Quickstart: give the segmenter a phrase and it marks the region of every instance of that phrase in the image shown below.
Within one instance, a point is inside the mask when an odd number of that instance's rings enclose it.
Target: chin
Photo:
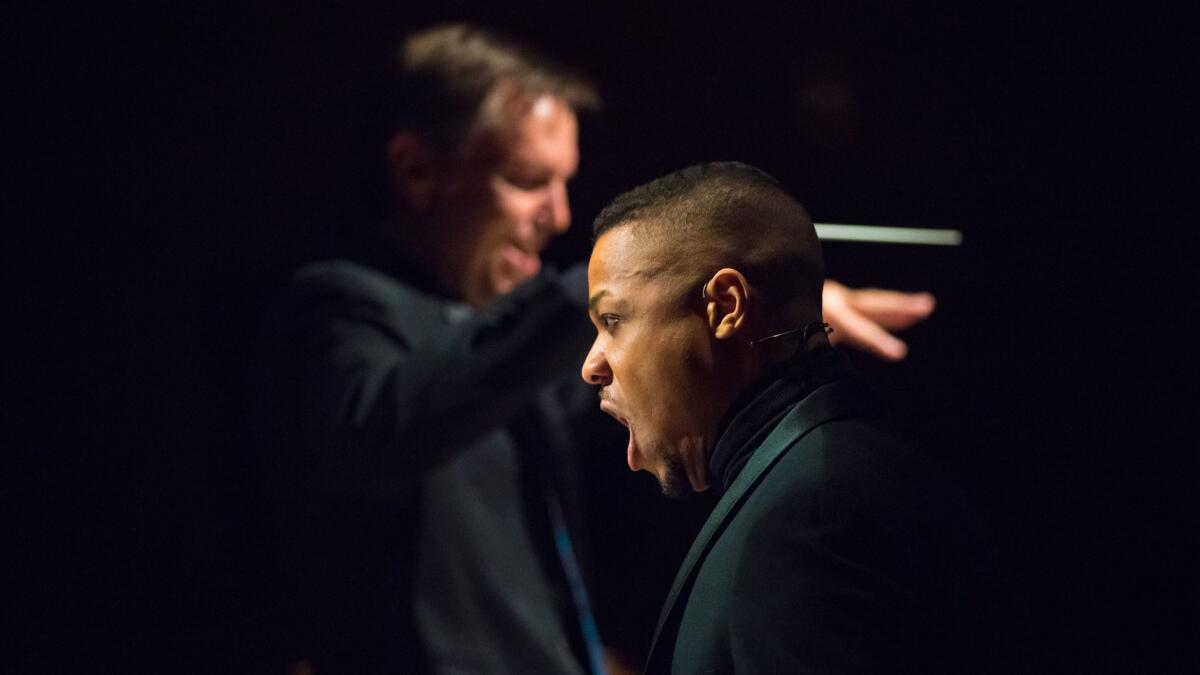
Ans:
[[[513,291],[523,280],[497,274],[489,275],[479,286],[479,298],[480,302],[473,303],[481,306],[489,304],[501,297]]]
[[[662,494],[669,498],[676,499],[684,499],[692,495],[694,491],[682,464],[676,457],[664,457],[662,473],[657,477]]]
[[[509,293],[518,285],[519,281],[510,279],[495,279],[489,286],[489,294],[493,300]]]
[[[520,285],[534,276],[534,274],[521,274],[514,271],[498,271],[491,276],[490,283],[490,290],[494,299],[507,294],[511,292]]]

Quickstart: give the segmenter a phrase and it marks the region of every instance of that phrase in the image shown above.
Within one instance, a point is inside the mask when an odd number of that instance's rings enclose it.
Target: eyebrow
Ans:
[[[596,306],[603,297],[611,293],[606,289],[604,289],[599,291],[590,297],[588,302],[589,312],[595,312]]]

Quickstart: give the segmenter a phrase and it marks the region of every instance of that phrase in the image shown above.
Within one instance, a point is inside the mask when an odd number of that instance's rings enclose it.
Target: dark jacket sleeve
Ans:
[[[440,321],[427,303],[413,302],[394,282],[371,273],[357,273],[352,265],[313,273],[295,278],[277,315],[280,383],[291,404],[301,443],[320,455],[321,466],[342,476],[416,472],[440,464],[465,445],[502,426],[526,409],[539,390],[562,377],[564,369],[577,367],[585,354],[592,332],[578,297],[579,271],[560,277],[550,272],[538,276],[475,317],[454,325],[438,324],[429,339],[412,338],[429,330],[405,330],[416,322]]]

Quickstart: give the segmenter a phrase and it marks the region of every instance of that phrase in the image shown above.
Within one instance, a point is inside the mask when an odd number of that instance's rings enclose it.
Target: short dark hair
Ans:
[[[592,226],[595,239],[619,227],[633,227],[650,242],[669,247],[671,254],[664,257],[660,271],[669,274],[691,293],[694,285],[724,266],[740,269],[751,284],[781,316],[781,320],[819,320],[824,273],[821,249],[809,214],[776,179],[760,169],[740,162],[714,162],[694,165],[659,178],[621,194],[599,213]]]
[[[465,22],[435,26],[409,34],[401,40],[385,73],[367,83],[359,106],[353,143],[357,180],[361,194],[356,204],[364,209],[363,223],[388,216],[395,208],[394,187],[385,166],[384,147],[399,130],[411,131],[449,156],[462,153],[475,132],[492,119],[484,112],[495,93],[504,85],[529,104],[542,94],[554,95],[576,111],[596,110],[602,104],[595,88],[583,75],[562,65],[538,51],[497,30]]]
[[[581,74],[568,68],[534,48],[498,30],[468,23],[458,23],[437,26],[411,34],[402,41],[396,53],[391,86],[392,130],[407,129],[448,150],[458,150],[479,127],[486,103],[501,85],[511,87],[514,94],[530,101],[542,95],[552,95],[576,110],[597,108],[601,100],[594,86]]]

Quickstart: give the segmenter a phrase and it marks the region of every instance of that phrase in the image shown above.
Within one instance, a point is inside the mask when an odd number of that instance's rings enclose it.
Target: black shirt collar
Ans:
[[[781,364],[761,377],[735,401],[719,426],[718,438],[709,459],[710,483],[722,491],[728,488],[749,458],[777,423],[800,401],[822,385],[849,377],[853,374],[849,361],[843,354],[831,348],[824,348],[809,352],[802,352],[790,361]]]

